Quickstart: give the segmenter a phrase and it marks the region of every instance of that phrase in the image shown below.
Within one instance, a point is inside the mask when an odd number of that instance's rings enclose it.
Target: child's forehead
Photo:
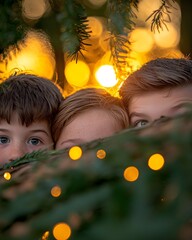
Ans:
[[[35,121],[28,125],[22,123],[18,115],[16,114],[15,113],[13,117],[12,117],[10,122],[6,121],[8,120],[2,119],[0,121],[0,130],[4,130],[3,129],[10,132],[20,131],[21,132],[25,131],[26,133],[29,132],[47,132],[49,135],[51,129],[49,124],[47,120],[39,120]],[[18,133],[19,135],[19,132]]]
[[[46,119],[37,119],[37,120],[35,119],[28,124],[24,121],[22,121],[21,117],[17,111],[15,111],[11,113],[10,119],[7,119],[9,118],[5,116],[4,118],[0,118],[0,124],[3,123],[7,123],[11,125],[20,125],[28,127],[29,126],[33,125],[34,123],[37,124],[42,125],[46,125],[50,127],[49,121]]]

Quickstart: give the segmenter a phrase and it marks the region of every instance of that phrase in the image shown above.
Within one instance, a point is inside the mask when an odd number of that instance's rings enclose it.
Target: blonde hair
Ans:
[[[118,121],[118,122],[122,128],[123,129],[128,127],[128,116],[126,112],[122,102],[119,98],[111,96],[108,92],[102,89],[92,88],[87,88],[78,91],[67,97],[66,99],[61,102],[59,109],[58,114],[57,114],[52,127],[53,137],[54,140],[57,141],[63,128],[67,126],[73,119],[76,115],[90,109],[99,108],[108,110],[114,118],[114,119]]]
[[[158,58],[160,59],[153,60],[149,62],[144,65],[138,70],[133,73],[126,79],[121,88],[119,92],[125,106],[128,110],[130,100],[135,96],[140,94],[144,94],[144,93],[157,91],[165,89],[171,89],[180,86],[184,86],[192,84],[192,60],[187,59],[183,58],[178,59],[162,58]]]

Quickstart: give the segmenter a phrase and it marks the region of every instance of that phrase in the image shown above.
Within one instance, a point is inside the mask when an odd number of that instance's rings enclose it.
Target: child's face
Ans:
[[[191,103],[192,101],[192,84],[191,86],[179,87],[177,87],[171,90],[170,89],[157,91],[156,92],[146,93],[145,94],[133,97],[129,105],[129,110],[130,122],[131,126],[135,127],[139,127],[145,125],[154,121],[162,117],[171,117],[184,112],[186,111],[185,103]]]
[[[53,143],[49,126],[48,125],[47,121],[41,121],[35,122],[30,125],[27,127],[19,122],[17,115],[13,115],[13,119],[12,117],[11,122],[9,125],[6,120],[5,122],[4,120],[0,121],[0,165],[1,165],[17,158],[21,157],[27,153],[37,150],[42,149],[48,148],[52,149],[53,147]]]
[[[56,144],[56,149],[59,149],[66,148],[84,143],[89,142],[96,139],[108,137],[121,130],[122,128],[114,118],[109,112],[108,110],[100,109],[89,109],[84,112],[77,114],[71,122],[65,127],[64,127]]]

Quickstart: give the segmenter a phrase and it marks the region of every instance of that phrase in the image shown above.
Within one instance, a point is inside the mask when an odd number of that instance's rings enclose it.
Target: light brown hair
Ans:
[[[82,112],[91,109],[98,108],[108,110],[111,114],[114,119],[118,121],[119,124],[122,128],[123,129],[128,127],[128,116],[125,110],[122,102],[119,98],[112,96],[106,91],[102,89],[94,88],[86,88],[88,89],[83,89],[76,92],[69,96],[64,100],[62,101],[57,115],[53,124],[53,129],[52,127],[53,137],[55,141],[57,141],[63,128],[67,126],[73,119],[77,115]]]
[[[33,75],[29,74],[20,74],[18,75],[10,77],[0,84],[0,121],[5,120],[10,124],[12,115],[16,112],[18,115],[22,125],[28,126],[32,123],[36,121],[47,120],[51,126],[53,118],[57,111],[60,103],[62,101],[63,97],[60,91],[54,83],[47,79]]]
[[[144,93],[157,91],[165,89],[170,89],[181,86],[192,84],[192,60],[187,59],[183,58],[176,59],[164,58],[158,58],[160,59],[153,60],[149,62],[144,65],[138,70],[133,73],[126,79],[121,88],[119,92],[125,106],[128,111],[129,103],[133,97],[140,94],[144,94]]]

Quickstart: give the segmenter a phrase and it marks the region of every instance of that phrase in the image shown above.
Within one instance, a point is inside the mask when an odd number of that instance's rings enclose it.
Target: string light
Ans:
[[[160,170],[163,166],[165,161],[163,156],[161,154],[155,153],[157,154],[154,154],[149,158],[148,163],[149,168],[151,168],[153,170]]]
[[[54,186],[51,190],[51,195],[54,197],[59,197],[61,194],[61,188],[58,186]]]
[[[43,235],[41,239],[42,240],[48,240],[49,235],[49,231],[46,231]]]
[[[69,157],[73,160],[79,160],[81,158],[82,154],[82,149],[78,146],[72,146],[74,147],[70,148],[69,153]]]
[[[125,180],[132,182],[137,180],[139,176],[139,171],[136,167],[132,166],[128,167],[124,170],[124,176]]]
[[[59,223],[55,225],[53,229],[53,233],[54,237],[58,240],[67,240],[71,235],[71,229],[69,225],[65,223]]]
[[[96,158],[103,159],[106,157],[106,153],[105,150],[101,149],[99,150],[98,150],[96,154],[97,156],[98,157]]]
[[[4,177],[8,182],[11,178],[11,174],[9,172],[6,172],[4,173]]]

